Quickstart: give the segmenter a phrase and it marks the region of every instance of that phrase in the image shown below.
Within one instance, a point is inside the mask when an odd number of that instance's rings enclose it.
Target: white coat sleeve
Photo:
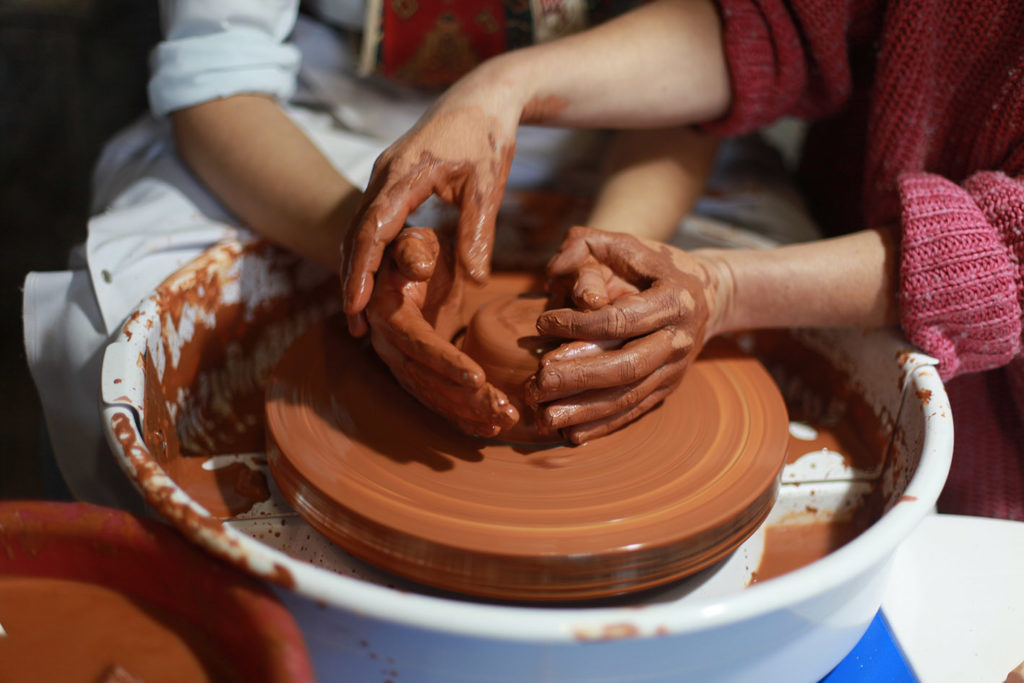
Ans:
[[[284,101],[294,93],[300,60],[299,49],[285,41],[293,29],[298,13],[298,0],[161,0],[161,19],[164,37],[151,54],[151,77],[148,90],[151,110],[158,118],[176,110],[212,100],[242,93],[261,93]]]

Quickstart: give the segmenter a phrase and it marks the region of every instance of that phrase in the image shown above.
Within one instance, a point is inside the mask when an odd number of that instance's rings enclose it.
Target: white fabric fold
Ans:
[[[151,53],[151,77],[148,89],[151,110],[158,118],[178,109],[241,93],[260,93],[285,101],[294,94],[301,53],[295,46],[284,42],[293,29],[297,14],[297,0],[219,0],[215,2],[190,2],[186,0],[171,0],[161,3],[161,17],[165,38]]]

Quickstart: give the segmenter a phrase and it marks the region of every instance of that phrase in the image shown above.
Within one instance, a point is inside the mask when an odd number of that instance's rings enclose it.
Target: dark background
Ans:
[[[21,286],[29,270],[64,270],[70,247],[84,239],[88,214],[90,172],[104,140],[146,110],[145,88],[148,75],[147,56],[159,35],[157,2],[129,0],[0,0],[0,251],[0,315],[2,319],[0,358],[0,499],[47,497],[49,490],[45,485],[39,457],[43,425],[37,395],[26,364],[23,341]]]

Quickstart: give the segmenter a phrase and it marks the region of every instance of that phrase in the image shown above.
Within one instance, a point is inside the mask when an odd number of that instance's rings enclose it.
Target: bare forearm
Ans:
[[[668,129],[621,131],[613,138],[606,157],[605,178],[587,224],[593,227],[614,232],[623,232],[658,241],[665,241],[671,237],[681,220],[690,210],[704,188],[711,171],[718,146],[718,139],[688,127]]]
[[[210,102],[176,112],[171,116],[179,151],[186,162],[211,190],[250,228],[289,249],[333,269],[339,266],[341,237],[358,205],[360,193],[339,173],[273,100],[257,95],[240,95]]]
[[[711,0],[659,0],[581,33],[557,41],[511,52],[488,62],[470,74],[452,90],[495,91],[496,97],[522,105],[522,122],[574,127],[657,128],[709,121],[726,114],[731,98],[730,83],[722,42],[720,19]]]
[[[898,324],[895,288],[896,248],[889,230],[871,229],[840,237],[765,250],[699,250],[692,254],[713,264],[722,283],[709,334],[748,329],[791,327],[875,327]]]

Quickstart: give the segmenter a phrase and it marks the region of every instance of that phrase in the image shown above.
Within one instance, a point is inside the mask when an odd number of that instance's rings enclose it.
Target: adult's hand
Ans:
[[[385,248],[398,235],[410,213],[433,194],[458,208],[459,214],[456,241],[457,259],[461,268],[476,282],[484,282],[489,274],[497,211],[502,199],[515,148],[515,133],[523,107],[516,101],[494,93],[490,83],[480,84],[478,76],[457,84],[436,103],[411,130],[401,137],[378,158],[362,203],[346,236],[343,248],[342,279],[344,307],[352,334],[360,336],[367,330],[361,314],[369,300],[374,284],[374,274],[380,266]]]
[[[434,230],[425,228],[409,228],[402,231],[391,245],[367,309],[372,345],[400,384],[426,406],[450,420],[467,433],[490,438],[518,422],[519,414],[505,394],[486,381],[482,368],[449,341],[460,324],[460,310],[463,284],[456,267]]]
[[[544,355],[540,369],[528,386],[527,401],[539,408],[540,420],[549,428],[558,429],[575,443],[602,436],[634,420],[660,403],[678,384],[710,334],[719,280],[712,265],[677,249],[640,240],[630,235],[609,233],[585,227],[574,227],[549,265],[549,275],[557,281],[568,277],[570,296],[576,307],[548,310],[537,319],[540,333],[574,340]]]

